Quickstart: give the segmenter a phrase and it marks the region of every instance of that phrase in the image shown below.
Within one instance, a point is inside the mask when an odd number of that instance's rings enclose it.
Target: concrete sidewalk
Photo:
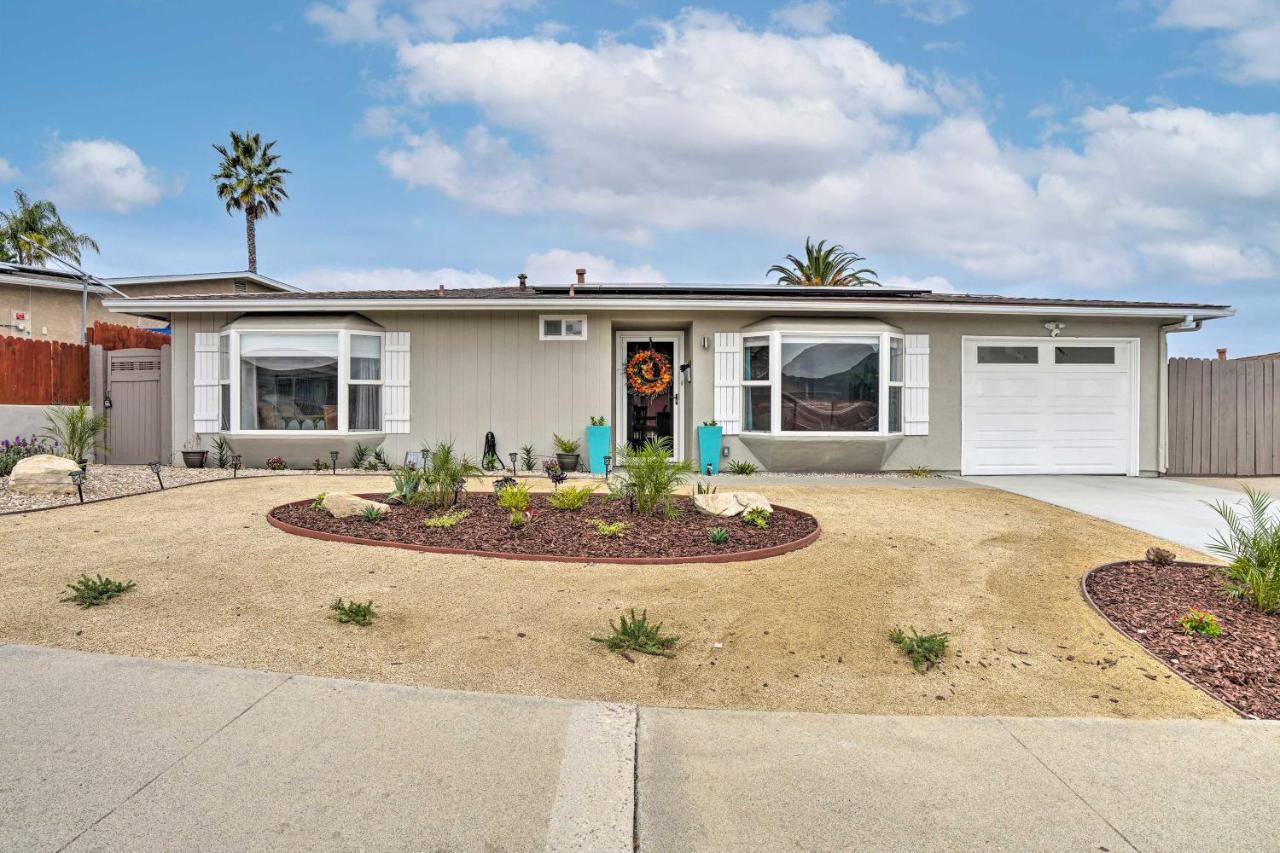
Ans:
[[[1224,528],[1221,519],[1208,504],[1221,501],[1237,504],[1244,498],[1240,489],[1221,488],[1209,484],[1164,478],[1070,475],[1015,475],[1011,476],[972,476],[957,478],[961,481],[1008,491],[1145,532],[1203,552],[1213,533]]]
[[[381,685],[9,645],[0,653],[0,850],[631,850],[635,840],[641,850],[1056,850],[1273,849],[1272,793],[1280,788],[1280,726],[1274,723],[877,717],[656,709]]]

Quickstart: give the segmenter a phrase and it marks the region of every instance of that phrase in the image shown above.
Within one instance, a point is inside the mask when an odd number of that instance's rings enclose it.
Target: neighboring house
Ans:
[[[1280,352],[1267,353],[1249,356],[1237,356],[1229,359],[1233,361],[1276,361],[1280,360]],[[1228,360],[1228,350],[1225,348],[1218,348],[1217,353],[1219,360]]]
[[[50,269],[0,263],[0,334],[32,339],[75,343],[81,341],[82,280],[75,274]],[[104,286],[90,285],[87,322],[90,326],[97,321],[151,328],[164,327],[164,321],[137,315],[120,317],[128,311],[113,313],[102,306],[102,299],[109,297],[149,297],[164,294],[196,295],[200,294],[294,292],[296,288],[255,273],[231,272],[210,274],[136,277],[100,280]]]
[[[898,289],[704,285],[585,284],[582,270],[577,284],[464,290],[249,293],[105,300],[111,311],[139,310],[172,322],[171,447],[223,433],[250,466],[278,453],[295,466],[349,451],[357,443],[383,446],[394,460],[435,440],[452,439],[467,454],[479,456],[486,432],[494,431],[502,459],[525,443],[550,454],[552,433],[580,438],[591,416],[608,415],[617,443],[669,436],[677,457],[697,460],[696,427],[713,418],[724,427],[727,455],[777,471],[873,471],[917,468],[978,474],[1052,473],[1153,474],[1164,469],[1166,334],[1235,313],[1224,305],[981,296]],[[633,392],[625,368],[636,353],[650,348],[670,359],[674,376],[669,388],[647,397]]]

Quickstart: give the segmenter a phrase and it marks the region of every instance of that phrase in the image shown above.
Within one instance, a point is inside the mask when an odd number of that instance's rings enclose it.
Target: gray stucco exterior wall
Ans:
[[[769,316],[762,312],[587,311],[588,333],[586,341],[539,341],[537,310],[495,310],[491,311],[369,312],[362,314],[390,331],[409,331],[411,352],[411,432],[386,436],[383,446],[393,461],[429,442],[452,438],[460,450],[478,458],[486,431],[494,431],[502,455],[532,443],[540,454],[552,453],[552,433],[580,437],[591,416],[604,415],[613,423],[622,365],[615,363],[615,334],[620,331],[678,332],[683,335],[684,356],[692,368],[692,382],[680,385],[683,403],[681,424],[686,458],[696,458],[696,426],[714,416],[714,351],[701,343],[718,332],[736,332]],[[930,336],[930,434],[881,439],[885,471],[923,467],[938,471],[957,471],[961,462],[961,349],[963,336],[1048,336],[1043,323],[1054,318],[1050,309],[1044,315],[932,314],[878,314],[874,317],[908,333]],[[1139,338],[1140,345],[1139,467],[1144,474],[1157,472],[1161,319],[1070,318],[1064,336]],[[173,446],[175,453],[193,438],[193,332],[217,332],[238,315],[209,312],[173,316]],[[261,465],[267,455],[283,454],[291,465],[304,465],[336,448],[346,452],[358,438],[319,435],[244,438],[245,465]],[[733,458],[761,462],[739,435],[725,437]],[[816,466],[839,466],[838,458]]]

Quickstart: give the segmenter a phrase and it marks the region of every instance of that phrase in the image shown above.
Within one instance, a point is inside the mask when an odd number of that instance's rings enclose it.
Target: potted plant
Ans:
[[[565,438],[553,433],[553,442],[556,448],[556,457],[559,468],[566,473],[577,471],[580,459],[579,451],[581,444],[579,440]]]
[[[723,432],[723,427],[713,420],[703,422],[697,429],[699,452],[699,473],[710,475],[719,473]]]
[[[203,468],[207,465],[208,451],[199,447],[199,439],[194,440],[185,444],[181,452],[185,466],[188,468]]]
[[[588,451],[589,471],[594,474],[606,474],[604,458],[612,453],[612,431],[604,416],[592,416],[590,420],[590,424],[586,429],[586,438]]]
[[[95,414],[86,402],[73,407],[51,407],[46,410],[47,430],[42,436],[52,441],[61,448],[63,454],[77,463],[82,471],[87,469],[88,458],[108,428],[108,417],[104,414]]]

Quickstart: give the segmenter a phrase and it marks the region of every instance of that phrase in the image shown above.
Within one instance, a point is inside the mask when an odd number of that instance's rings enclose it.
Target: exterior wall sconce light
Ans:
[[[692,379],[692,366],[691,362],[687,362],[679,366],[679,371],[683,381],[687,384],[691,383]]]
[[[156,477],[160,490],[164,490],[164,484],[160,474],[161,462],[156,461],[148,463],[149,468]]]
[[[72,479],[77,491],[80,504],[84,503],[83,489],[82,484],[85,475],[83,471],[76,470],[68,473],[68,476]]]
[[[238,471],[242,466],[242,456],[239,454],[232,454],[230,462],[230,466],[233,471],[233,479],[238,476]]]
[[[337,466],[337,462],[339,454],[338,450],[331,450],[329,454],[331,462],[332,474],[336,476]]]
[[[1049,331],[1050,336],[1053,338],[1057,338],[1066,327],[1066,324],[1062,322],[1052,321],[1044,323],[1044,328]]]
[[[703,336],[701,339],[701,347],[705,350],[710,349],[711,343],[711,338],[707,336]]]

